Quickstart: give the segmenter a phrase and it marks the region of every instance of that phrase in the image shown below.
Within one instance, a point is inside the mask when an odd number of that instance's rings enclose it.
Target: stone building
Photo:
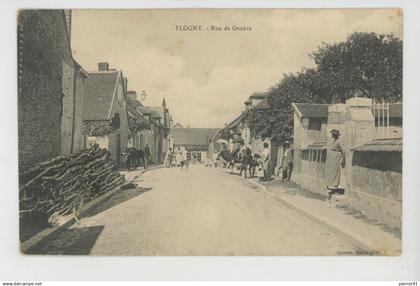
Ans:
[[[93,72],[89,72],[89,78],[86,82],[85,87],[85,94],[83,104],[83,126],[86,137],[86,146],[88,147],[96,143],[110,151],[113,159],[118,162],[121,162],[121,154],[126,150],[128,141],[128,123],[126,101],[127,86],[126,85],[127,81],[123,77],[122,71],[113,69],[109,69],[109,63],[98,63],[98,71]]]
[[[323,194],[327,194],[325,179],[325,165],[327,153],[327,144],[331,140],[329,132],[333,129],[338,129],[342,135],[340,139],[344,148],[345,160],[345,167],[341,172],[340,185],[344,187],[344,196],[352,206],[394,227],[401,228],[402,168],[402,104],[374,104],[371,98],[351,98],[344,104],[333,104],[326,107],[315,104],[293,104],[295,114],[294,119],[294,168],[291,180],[308,190]],[[310,123],[312,118],[320,118],[321,126],[317,123],[317,130],[309,129]]]
[[[151,163],[162,163],[164,158],[168,142],[170,120],[169,119],[169,112],[164,101],[161,107],[151,107],[145,106],[136,99],[136,92],[129,92],[127,99],[128,114],[131,118],[135,118],[141,126],[141,128],[132,134],[129,141],[129,147],[132,147],[144,150],[147,144],[151,152]]]
[[[202,162],[206,160],[208,156],[209,144],[214,136],[218,131],[220,129],[208,128],[174,128],[172,131],[173,141],[173,145],[174,149],[181,148],[185,148],[187,152],[187,159],[193,161]]]
[[[83,98],[83,85],[88,75],[72,57],[70,28],[71,18],[71,11],[57,10],[21,10],[18,16],[18,118],[19,166],[20,170],[25,170],[38,162],[47,160],[61,154],[68,154],[79,150],[83,147],[81,102]]]

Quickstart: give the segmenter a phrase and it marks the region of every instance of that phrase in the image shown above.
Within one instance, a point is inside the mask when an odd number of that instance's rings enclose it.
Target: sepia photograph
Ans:
[[[17,81],[19,197],[19,251],[25,255],[158,256],[402,256],[403,142],[403,11],[399,8],[350,8],[322,9],[299,9],[22,9],[17,12]]]

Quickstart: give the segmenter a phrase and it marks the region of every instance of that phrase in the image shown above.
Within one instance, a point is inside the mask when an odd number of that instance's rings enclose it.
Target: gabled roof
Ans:
[[[148,108],[156,113],[157,113],[157,116],[158,114],[160,118],[164,118],[164,108],[161,106],[148,106]]]
[[[129,114],[130,115],[135,118],[137,119],[144,118],[144,116],[140,113],[139,113],[134,105],[130,104],[127,101],[127,110]]]
[[[329,104],[325,104],[305,103],[292,103],[292,104],[294,108],[295,112],[297,112],[300,117],[305,118],[327,118],[328,116],[328,108]]]
[[[142,107],[143,105],[137,100],[130,97],[127,97],[127,104],[129,104],[137,108],[138,107]]]
[[[403,141],[402,138],[388,138],[384,139],[375,139],[370,142],[367,143],[360,146],[355,146],[357,147],[352,148],[352,150],[357,151],[381,151],[398,152],[402,152],[403,145]]]
[[[228,124],[227,125],[225,128],[227,128],[227,129],[236,127],[242,120],[245,116],[246,112],[242,112],[241,114]]]
[[[265,92],[255,92],[248,98],[251,99],[265,99],[267,97],[267,93]]]
[[[137,112],[144,116],[153,115],[153,111],[146,107],[137,100],[134,99],[130,97],[127,97],[127,106],[131,106],[135,108]]]
[[[268,101],[266,97],[265,99],[260,102],[254,107],[252,108],[257,109],[269,109],[270,107],[268,103]]]
[[[208,145],[208,139],[213,137],[219,129],[211,128],[172,128],[172,134],[174,142],[173,145]]]
[[[88,77],[85,82],[84,92],[83,109],[83,120],[107,120],[111,108],[114,95],[119,78],[119,71],[114,71],[112,72],[90,72]]]

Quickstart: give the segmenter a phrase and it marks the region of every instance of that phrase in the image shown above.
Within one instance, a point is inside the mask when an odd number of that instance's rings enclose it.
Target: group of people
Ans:
[[[165,156],[165,167],[169,168],[180,167],[182,171],[182,169],[188,169],[189,161],[187,156],[187,152],[185,148],[177,147],[174,152],[170,147],[169,149]]]
[[[138,149],[131,147],[127,149],[127,150],[123,152],[122,157],[124,164],[125,169],[128,171],[132,171],[140,167],[141,163],[142,163],[144,168],[147,169],[149,165],[151,158],[151,154],[150,149],[148,145],[146,145],[144,149]]]
[[[244,172],[245,179],[248,175],[251,177],[258,176],[260,181],[267,181],[271,180],[271,154],[268,142],[263,143],[263,149],[261,153],[253,153],[249,147],[245,145],[243,141],[239,141],[230,152],[224,147],[218,155],[218,160],[222,160],[225,166],[226,166],[233,172],[235,164],[240,164],[239,170],[239,176]],[[290,179],[293,168],[293,157],[290,142],[286,141],[283,146],[284,151],[282,155],[281,163],[278,165],[281,170],[282,179],[285,181]]]

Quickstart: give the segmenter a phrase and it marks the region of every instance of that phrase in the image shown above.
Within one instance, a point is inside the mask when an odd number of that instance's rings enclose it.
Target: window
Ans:
[[[310,130],[314,130],[319,131],[321,130],[322,123],[322,119],[318,118],[310,118],[309,121],[308,129]]]

